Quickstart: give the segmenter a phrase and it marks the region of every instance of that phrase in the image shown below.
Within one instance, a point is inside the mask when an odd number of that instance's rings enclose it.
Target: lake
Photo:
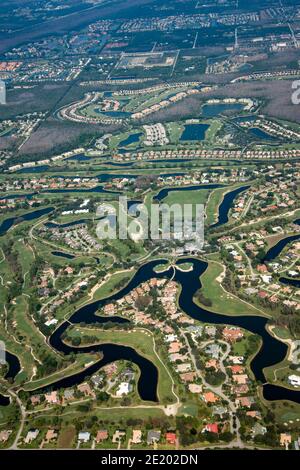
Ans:
[[[180,139],[180,141],[195,141],[193,140],[200,141],[205,140],[205,134],[207,130],[210,126],[207,124],[187,124],[189,125],[185,125],[185,127]]]
[[[234,200],[240,193],[245,191],[250,188],[249,184],[248,186],[243,186],[227,193],[225,194],[223,199],[220,205],[219,204],[218,215],[218,222],[210,226],[210,228],[215,228],[220,226],[228,222],[229,218],[229,212],[233,205]]]
[[[228,111],[234,111],[239,112],[243,110],[244,109],[244,105],[240,103],[214,103],[210,104],[204,104],[201,110],[201,116],[208,118],[212,118],[220,115]]]
[[[18,224],[24,221],[30,221],[38,218],[43,216],[44,215],[48,214],[54,210],[54,207],[47,207],[49,208],[40,209],[32,212],[20,214],[21,215],[17,216],[6,219],[1,223],[0,228],[0,236],[6,234],[9,229],[13,226]]]

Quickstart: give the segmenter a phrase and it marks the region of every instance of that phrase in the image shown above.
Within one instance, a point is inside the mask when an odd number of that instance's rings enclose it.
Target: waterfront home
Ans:
[[[95,375],[91,377],[91,380],[93,384],[97,389],[99,386],[103,381],[103,377],[99,375]]]
[[[233,374],[242,374],[244,371],[244,367],[243,367],[240,365],[232,365],[228,367],[230,368],[230,369]]]
[[[297,388],[300,387],[300,376],[294,374],[289,376],[288,375],[288,380],[289,384],[293,385],[292,386]]]
[[[237,396],[243,395],[249,392],[249,388],[247,384],[240,384],[242,385],[238,385],[232,388],[232,393]]]
[[[236,374],[232,376],[233,381],[238,384],[241,385],[246,384],[248,381],[249,380],[247,374]]]
[[[252,405],[255,401],[253,397],[238,397],[240,398],[236,398],[235,402],[236,406],[248,408],[251,408]]]
[[[213,337],[215,337],[216,333],[217,330],[215,326],[214,326],[209,325],[205,327],[205,332],[208,336]]]
[[[30,397],[31,404],[34,406],[40,404],[41,400],[41,399],[39,395],[34,395]]]
[[[227,360],[233,364],[238,365],[243,364],[244,360],[244,357],[242,356],[234,356],[230,355]]]
[[[123,395],[127,395],[131,392],[133,388],[131,384],[127,382],[121,382],[118,389],[117,388],[116,395],[118,397],[122,397]]]
[[[95,393],[94,392],[91,388],[89,384],[85,382],[77,386],[77,389],[87,397],[89,396],[94,398],[95,397]]]
[[[45,395],[45,399],[47,403],[52,404],[58,404],[59,402],[58,392],[57,391],[53,391],[49,393],[46,393]]]
[[[238,328],[232,327],[225,327],[222,332],[222,334],[225,340],[227,340],[231,342],[235,342],[236,340],[241,339],[244,335],[242,331]]]
[[[70,400],[74,399],[74,390],[72,389],[68,389],[64,391],[64,399],[66,400]]]

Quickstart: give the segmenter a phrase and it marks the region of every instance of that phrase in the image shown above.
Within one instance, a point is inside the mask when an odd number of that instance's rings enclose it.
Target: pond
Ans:
[[[130,145],[134,143],[135,143],[139,142],[140,138],[143,134],[142,132],[138,133],[131,134],[125,139],[119,143],[119,145],[120,147]]]
[[[244,109],[244,105],[240,103],[213,103],[209,104],[204,104],[201,110],[201,116],[208,118],[211,118],[216,117],[228,111],[234,111],[239,112],[243,110]]]
[[[9,229],[13,226],[18,224],[24,221],[30,221],[43,216],[44,215],[48,214],[54,210],[53,206],[48,208],[40,209],[32,212],[20,214],[20,215],[5,219],[0,225],[0,236],[6,234]]]
[[[68,259],[70,259],[70,260],[75,258],[75,255],[72,255],[72,254],[60,251],[53,251],[50,253],[54,256],[60,257]]]
[[[225,194],[223,199],[220,205],[219,204],[218,215],[218,222],[217,222],[209,227],[214,228],[215,228],[220,226],[228,222],[229,218],[229,212],[233,205],[236,196],[250,188],[249,184],[248,186],[243,186],[227,193]]]
[[[249,132],[256,137],[260,139],[272,141],[277,141],[278,139],[261,129],[257,127],[253,127],[249,129]]]
[[[210,126],[207,124],[188,124],[187,126],[186,124],[182,135],[181,136],[180,141],[191,141],[196,140],[200,141],[205,140],[205,134],[207,130]]]

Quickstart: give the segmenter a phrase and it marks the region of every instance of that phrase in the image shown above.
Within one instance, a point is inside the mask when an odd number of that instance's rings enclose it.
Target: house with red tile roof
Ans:
[[[230,368],[232,373],[235,374],[242,374],[244,371],[244,367],[240,365],[231,365]]]
[[[177,444],[176,443],[177,437],[176,438],[176,433],[174,432],[167,432],[165,436],[166,441],[170,444],[173,445]]]
[[[223,337],[227,340],[231,342],[233,342],[237,340],[242,338],[244,335],[241,329],[234,327],[225,327],[222,332]]]
[[[203,398],[206,403],[217,403],[215,402],[219,401],[219,397],[212,392],[206,392],[203,394]]]
[[[257,265],[256,269],[257,269],[258,272],[263,273],[267,273],[268,271],[267,266],[264,264],[260,264],[262,265]]]
[[[188,372],[180,374],[180,378],[183,382],[187,383],[188,382],[192,382],[194,381],[196,377],[196,373],[191,371],[192,372]]]
[[[208,423],[203,430],[203,432],[209,432],[213,433],[218,434],[219,430],[218,429],[218,424],[216,423]]]
[[[99,443],[103,441],[108,439],[108,431],[106,430],[98,430],[95,440],[96,440],[96,443]]]

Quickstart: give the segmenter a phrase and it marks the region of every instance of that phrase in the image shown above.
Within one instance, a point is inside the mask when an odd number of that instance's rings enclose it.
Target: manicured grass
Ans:
[[[219,282],[216,280],[222,272],[222,266],[216,262],[210,261],[207,269],[201,277],[202,288],[201,291],[204,296],[212,301],[212,306],[210,307],[205,306],[206,309],[219,313],[230,315],[259,315],[259,311],[250,305],[245,303],[234,297],[230,293],[226,293],[222,288]]]
[[[203,121],[201,122],[205,123],[204,122],[210,125],[210,127],[206,130],[205,137],[205,141],[210,144],[213,145],[215,142],[216,135],[218,131],[222,128],[223,124],[221,121],[214,119],[213,120]]]
[[[185,403],[184,406],[183,404],[179,410],[179,414],[182,415],[187,415],[191,416],[196,417],[198,413],[198,407],[196,403],[190,402],[192,403]]]
[[[46,386],[59,380],[63,378],[77,373],[84,369],[87,364],[91,365],[91,363],[99,360],[99,357],[95,358],[95,355],[89,354],[82,354],[77,356],[76,357],[74,363],[59,371],[44,378],[39,379],[31,381],[23,386],[24,390],[30,391]]]
[[[24,283],[24,289],[28,288],[30,280],[28,275],[33,262],[34,262],[35,258],[34,252],[32,248],[23,240],[19,240],[15,242],[14,247],[18,253],[18,259],[20,264],[21,264]]]
[[[197,190],[177,191],[175,190],[171,192],[168,195],[162,202],[170,205],[173,204],[181,204],[179,205],[188,204],[205,204],[206,201],[209,193],[209,190]]]
[[[217,222],[218,214],[218,208],[221,202],[222,202],[223,196],[228,190],[227,186],[226,188],[218,188],[212,191],[208,199],[206,207],[206,221],[208,226],[213,224],[213,223]]]
[[[112,294],[115,290],[119,290],[118,285],[122,283],[122,286],[125,286],[128,281],[130,280],[134,273],[134,271],[132,270],[125,270],[127,271],[118,272],[114,273],[95,293],[94,296],[94,300],[99,300],[103,298],[105,298]]]
[[[181,123],[175,122],[169,122],[171,123],[167,123],[166,126],[167,133],[169,137],[170,142],[174,143],[178,143],[182,134],[184,128]]]
[[[16,327],[15,328],[15,334],[25,348],[25,345],[30,345],[36,357],[42,361],[44,361],[40,354],[47,349],[48,355],[54,357],[58,357],[57,353],[50,349],[45,340],[42,334],[35,325],[33,321],[29,318],[28,313],[28,309],[27,300],[25,296],[20,296],[16,298],[16,303],[11,314],[14,319]]]
[[[163,272],[168,269],[170,265],[167,263],[163,263],[165,264],[157,264],[159,265],[155,266],[154,271],[157,273]]]
[[[272,331],[278,337],[284,339],[289,339],[291,336],[290,332],[285,328],[283,327],[274,327]]]

